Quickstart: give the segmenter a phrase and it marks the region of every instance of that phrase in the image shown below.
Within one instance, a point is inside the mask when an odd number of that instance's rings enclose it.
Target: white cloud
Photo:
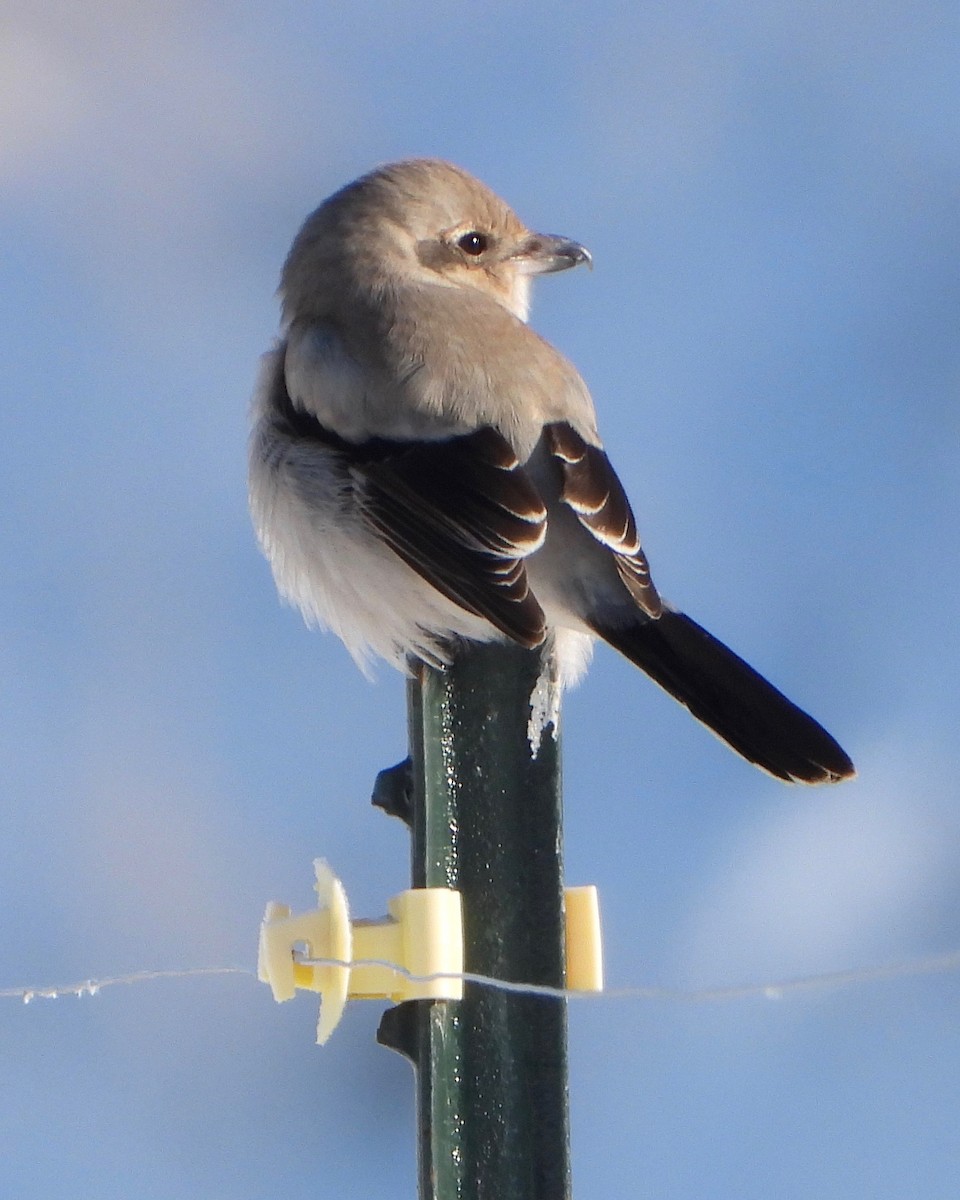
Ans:
[[[0,34],[0,138],[7,151],[2,161],[25,178],[29,168],[42,177],[63,169],[81,170],[103,164],[118,149],[127,153],[114,164],[117,174],[151,156],[156,180],[161,180],[174,155],[182,161],[212,153],[219,161],[231,161],[253,135],[255,151],[265,139],[259,120],[245,99],[241,80],[224,67],[230,55],[213,56],[210,36],[197,17],[180,6],[125,5],[102,2],[82,5],[17,6],[8,10]]]
[[[0,30],[0,172],[10,181],[25,182],[44,169],[46,158],[76,136],[86,99],[82,85],[73,70],[74,66],[55,44],[36,28],[9,24]]]
[[[700,985],[749,982],[843,969],[925,952],[930,918],[950,900],[956,876],[960,831],[938,816],[945,773],[930,761],[892,763],[882,750],[861,761],[861,780],[841,788],[793,793],[792,802],[767,811],[728,848],[726,859],[700,899],[682,956],[684,976]]]
[[[0,18],[0,177],[11,199],[39,215],[48,233],[80,246],[91,269],[136,278],[136,273],[163,270],[163,255],[173,255],[182,271],[198,248],[218,237],[230,245],[243,240],[237,229],[245,203],[255,211],[282,198],[290,180],[351,137],[351,112],[345,80],[315,49],[299,46],[273,23],[270,54],[255,52],[260,30],[243,25],[243,17],[188,3],[121,3],[116,0],[35,5],[16,1]],[[298,57],[310,53],[309,70]]]

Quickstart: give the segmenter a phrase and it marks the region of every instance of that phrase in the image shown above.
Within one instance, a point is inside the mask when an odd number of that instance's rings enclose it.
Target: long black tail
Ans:
[[[620,628],[595,623],[596,633],[632,661],[745,758],[782,780],[811,783],[834,782],[856,774],[850,758],[830,734],[789,700],[743,660],[686,615],[668,610],[658,619],[639,622]]]

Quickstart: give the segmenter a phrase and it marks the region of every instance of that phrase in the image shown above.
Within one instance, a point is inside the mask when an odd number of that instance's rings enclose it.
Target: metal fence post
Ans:
[[[559,696],[548,654],[508,645],[467,645],[446,668],[421,667],[408,689],[411,757],[408,787],[413,886],[449,886],[461,891],[465,912],[465,970],[512,981],[561,986],[564,978],[560,757],[555,725]],[[417,1075],[419,1187],[421,1200],[564,1200],[570,1191],[565,1002],[468,984],[463,1001],[412,1001],[387,1010],[378,1039],[410,1057]],[[540,714],[553,712],[553,723],[541,732],[541,721],[531,715],[531,700]]]

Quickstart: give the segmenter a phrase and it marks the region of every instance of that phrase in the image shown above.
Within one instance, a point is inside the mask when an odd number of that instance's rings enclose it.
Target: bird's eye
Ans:
[[[458,239],[457,244],[462,251],[469,255],[476,257],[482,254],[486,249],[488,245],[488,240],[486,236],[478,231],[472,230],[464,234]]]

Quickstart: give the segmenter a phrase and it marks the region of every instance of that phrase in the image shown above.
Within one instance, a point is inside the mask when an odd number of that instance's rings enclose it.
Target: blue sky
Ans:
[[[403,683],[385,668],[368,684],[338,645],[280,606],[250,531],[245,502],[246,414],[258,357],[275,335],[278,267],[300,222],[329,192],[376,163],[412,155],[446,156],[482,176],[534,227],[576,238],[592,249],[596,269],[541,281],[531,322],[577,364],[594,392],[607,445],[633,500],[660,591],[738,649],[839,736],[861,769],[856,783],[819,792],[786,788],[745,766],[609,650],[565,705],[566,851],[569,882],[600,886],[610,984],[699,989],[916,960],[960,948],[960,635],[957,630],[960,397],[960,14],[949,3],[777,3],[355,4],[11,3],[0,19],[0,347],[7,387],[0,413],[0,900],[4,907],[0,988],[55,984],[157,968],[252,964],[264,902],[310,905],[311,858],[324,854],[344,879],[357,913],[376,915],[407,882],[406,833],[367,804],[375,773],[406,753]],[[12,1197],[262,1198],[355,1195],[392,1200],[415,1191],[410,1068],[374,1043],[379,1005],[355,1004],[324,1051],[311,1046],[316,1007],[308,997],[279,1009],[254,979],[242,975],[111,988],[95,998],[1,1004],[0,1191]],[[575,1004],[570,1015],[574,1190],[665,1200],[948,1197],[956,1190],[960,977],[946,974],[720,1005],[609,999]]]

